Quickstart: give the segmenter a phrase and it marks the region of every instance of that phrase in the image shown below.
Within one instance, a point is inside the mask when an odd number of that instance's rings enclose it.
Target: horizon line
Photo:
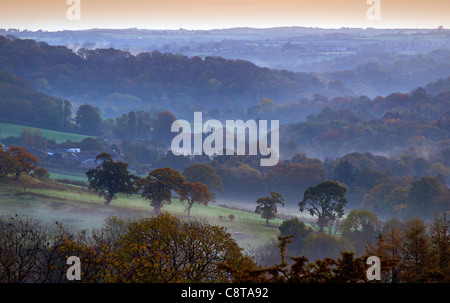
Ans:
[[[177,29],[173,28],[150,28],[128,27],[95,27],[75,29],[71,29],[67,28],[63,29],[46,29],[12,28],[0,27],[0,30],[26,32],[53,32],[74,31],[72,32],[81,31],[110,30],[129,30],[152,31],[216,31],[225,30],[246,29],[259,30],[282,29],[296,29],[294,28],[303,29],[328,30],[360,29],[358,30],[441,30],[446,31],[450,30],[449,28],[442,27],[382,27],[350,27],[352,26],[346,27],[343,26],[339,27],[319,27],[295,25],[291,26],[287,25],[285,26],[262,27],[252,26],[239,26],[235,27],[213,28],[206,28],[202,29],[198,28],[185,28],[181,27]]]

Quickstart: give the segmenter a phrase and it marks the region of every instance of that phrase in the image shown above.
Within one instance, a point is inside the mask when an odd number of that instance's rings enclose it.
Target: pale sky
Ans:
[[[436,28],[441,25],[450,29],[450,0],[298,0],[278,1],[256,0],[129,0],[124,1],[114,0],[0,0],[0,28],[13,28],[35,30],[41,29],[51,31],[69,29],[112,28],[173,29],[212,29],[238,27],[250,27],[263,28],[285,26],[297,26],[330,28],[351,27],[400,28]],[[66,13],[76,2],[80,3],[80,20],[69,20]],[[376,2],[380,3],[380,20],[368,20],[367,12]]]

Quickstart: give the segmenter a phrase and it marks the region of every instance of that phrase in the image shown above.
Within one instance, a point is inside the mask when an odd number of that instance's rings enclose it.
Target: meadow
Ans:
[[[36,129],[40,131],[41,135],[49,140],[53,139],[57,143],[61,143],[67,141],[65,140],[70,140],[74,142],[80,142],[84,139],[91,136],[84,135],[64,132],[49,130],[40,128],[30,127],[22,125],[5,123],[0,123],[0,138],[6,138],[11,136],[16,137],[20,137],[24,129],[24,128],[31,129],[32,133]]]
[[[113,216],[125,218],[140,218],[152,216],[152,208],[147,201],[137,194],[129,196],[123,195],[118,195],[116,200],[112,201],[111,206],[107,207],[103,205],[104,199],[82,187],[57,183],[53,181],[40,181],[24,175],[19,184],[15,184],[11,181],[0,184],[0,215],[5,216],[19,215],[37,219],[43,223],[52,224],[56,222],[73,231],[86,231],[101,228],[106,218]],[[221,204],[210,202],[208,206],[194,204],[191,210],[191,218],[186,216],[186,203],[176,199],[172,199],[172,203],[164,205],[162,209],[182,219],[192,219],[205,221],[209,224],[223,226],[230,232],[243,249],[255,249],[276,240],[279,233],[278,227],[282,223],[282,219],[275,219],[270,221],[270,226],[265,226],[265,220],[253,212],[240,209],[225,207]],[[230,219],[230,214],[234,216],[233,220]]]

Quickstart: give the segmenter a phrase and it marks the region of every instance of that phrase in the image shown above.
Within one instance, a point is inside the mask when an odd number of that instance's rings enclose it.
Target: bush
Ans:
[[[328,258],[337,259],[341,254],[341,252],[354,252],[354,248],[347,239],[341,237],[337,237],[326,233],[320,233],[309,236],[306,240],[304,246],[304,252],[307,258],[313,260]]]
[[[38,178],[40,180],[45,180],[49,179],[50,175],[48,171],[44,168],[42,167],[38,167],[34,169],[33,168],[33,172],[31,176],[34,177]]]
[[[0,283],[26,283],[30,282],[43,283],[50,283],[67,281],[65,275],[67,268],[65,256],[61,253],[60,249],[67,234],[60,225],[52,226],[46,226],[35,220],[15,215],[0,217]]]
[[[108,228],[95,232],[91,236],[81,235],[72,241],[67,242],[64,252],[68,255],[74,255],[88,261],[82,262],[83,282],[142,282],[146,283],[161,282],[231,282],[230,274],[219,269],[221,264],[233,264],[235,268],[253,267],[253,261],[242,253],[242,250],[226,231],[223,227],[215,226],[196,221],[183,222],[179,219],[166,213],[154,217],[126,222],[116,218],[108,223]]]

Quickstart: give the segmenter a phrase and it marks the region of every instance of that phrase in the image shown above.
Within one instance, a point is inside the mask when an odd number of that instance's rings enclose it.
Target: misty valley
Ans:
[[[66,256],[76,256],[80,261],[81,282],[91,283],[271,283],[292,282],[337,283],[394,282],[409,283],[450,282],[450,239],[449,234],[450,182],[450,31],[443,28],[426,30],[285,28],[263,29],[246,28],[204,31],[96,30],[49,32],[0,29],[0,282],[68,283]],[[380,277],[369,281],[367,260],[374,255],[381,260]],[[186,287],[185,297],[214,297],[214,290]]]

